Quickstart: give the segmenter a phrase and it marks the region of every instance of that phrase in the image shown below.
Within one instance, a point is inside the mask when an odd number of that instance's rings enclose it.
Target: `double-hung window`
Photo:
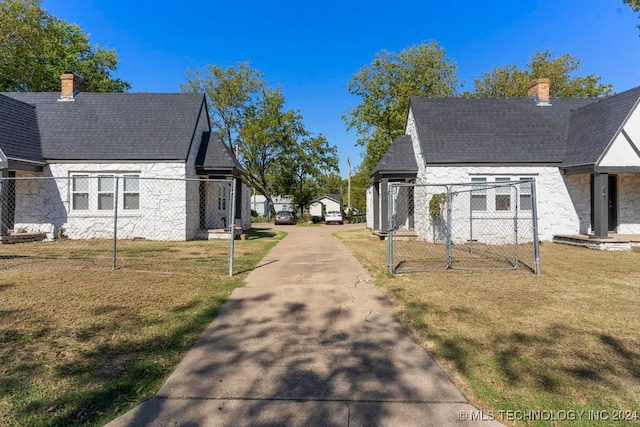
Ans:
[[[71,175],[71,191],[70,198],[71,210],[88,213],[93,212],[113,212],[118,201],[118,210],[133,211],[140,209],[140,192],[139,175],[135,174],[80,173]],[[116,179],[118,179],[118,184],[116,187]]]
[[[139,179],[138,175],[123,175],[123,206],[124,210],[138,210],[140,205],[140,198]]]
[[[472,186],[471,197],[471,211],[487,211],[487,192],[486,187],[481,184],[486,184],[487,179],[483,177],[472,177],[471,179],[472,183],[479,185],[475,186]]]
[[[507,185],[510,181],[510,177],[496,177],[495,180],[496,185],[495,190],[495,211],[507,211],[511,210],[511,198],[512,186]]]
[[[519,201],[519,209],[526,211],[532,211],[532,191],[531,182],[524,182],[519,185],[519,194],[520,192]],[[530,178],[520,178],[521,181],[526,180],[530,180]]]
[[[114,202],[115,180],[113,175],[100,175],[97,179],[98,186],[97,201],[98,211],[113,211],[114,207]]]
[[[81,210],[89,210],[89,194],[90,188],[89,183],[90,179],[88,175],[74,175],[72,179],[72,209],[80,211]]]

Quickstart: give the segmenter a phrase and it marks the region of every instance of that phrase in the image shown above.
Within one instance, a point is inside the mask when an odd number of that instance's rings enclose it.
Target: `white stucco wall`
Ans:
[[[590,210],[589,179],[586,175],[586,187],[581,175],[563,177],[558,168],[552,167],[477,167],[473,166],[445,167],[427,166],[425,175],[419,178],[420,182],[433,184],[470,182],[472,177],[511,177],[512,181],[518,180],[522,177],[533,177],[536,181],[538,208],[538,235],[541,240],[548,241],[552,239],[555,234],[576,234],[580,232],[581,224],[587,224],[590,220]],[[419,209],[428,209],[428,202],[420,204],[416,202],[416,228],[420,227],[417,218],[426,214],[418,215]],[[419,200],[420,192],[416,189],[416,200]],[[576,210],[576,206],[580,207],[580,211]]]
[[[101,174],[139,174],[139,210],[123,210],[122,181],[120,179],[118,197],[118,238],[143,238],[155,240],[185,240],[191,237],[187,233],[186,209],[187,201],[186,182],[180,178],[185,178],[185,165],[181,163],[60,163],[49,165],[45,173],[46,177],[57,177],[55,181],[61,204],[64,208],[65,217],[60,217],[60,205],[46,203],[42,209],[43,223],[52,222],[56,230],[61,226],[69,238],[81,239],[92,238],[111,238],[113,227],[113,213],[109,211],[102,212],[95,209],[94,188],[91,192],[90,211],[74,211],[71,206],[70,180],[59,177],[70,177],[75,174],[88,174],[92,177]],[[190,197],[190,202],[198,206],[197,191],[196,198]],[[91,178],[91,183],[96,184],[95,179]]]
[[[618,233],[625,234],[640,234],[640,174],[619,174],[618,177]]]

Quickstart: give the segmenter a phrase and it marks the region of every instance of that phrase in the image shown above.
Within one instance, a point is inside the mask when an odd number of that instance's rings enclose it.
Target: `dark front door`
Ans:
[[[617,179],[617,175],[609,175],[608,178],[608,231],[616,231],[618,224],[618,216],[617,214],[618,202]]]

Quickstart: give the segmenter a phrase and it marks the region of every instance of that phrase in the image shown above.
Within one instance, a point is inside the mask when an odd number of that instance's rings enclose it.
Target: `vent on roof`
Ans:
[[[553,105],[549,102],[550,96],[550,80],[547,78],[539,78],[541,79],[536,79],[531,82],[528,92],[528,96],[533,96],[536,101],[538,106],[549,106]]]
[[[83,89],[84,83],[82,77],[75,73],[71,72],[66,72],[60,76],[61,82],[61,96],[60,101],[73,101],[75,96]]]

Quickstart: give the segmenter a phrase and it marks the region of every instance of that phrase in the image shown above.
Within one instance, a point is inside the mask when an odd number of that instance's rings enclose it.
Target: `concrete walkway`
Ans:
[[[249,275],[247,286],[235,290],[216,318],[170,376],[156,396],[112,422],[108,426],[251,426],[296,426],[319,425],[342,426],[490,426],[501,424],[491,421],[478,421],[482,416],[463,396],[424,350],[409,339],[400,324],[395,321],[392,307],[381,291],[372,285],[370,276],[350,253],[331,233],[363,225],[323,226],[309,227],[278,226],[290,234],[274,248]]]

